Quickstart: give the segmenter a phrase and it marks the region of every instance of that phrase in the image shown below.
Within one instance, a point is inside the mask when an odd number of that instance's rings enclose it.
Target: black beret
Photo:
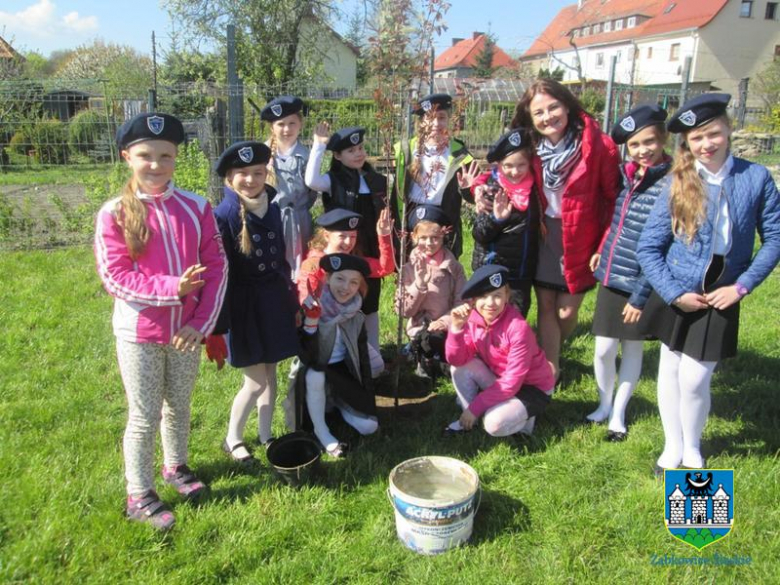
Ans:
[[[354,270],[360,272],[364,277],[368,277],[371,271],[368,262],[361,257],[349,254],[337,253],[323,256],[320,260],[320,267],[328,273],[332,273],[347,270]]]
[[[408,219],[409,229],[413,229],[420,221],[429,221],[437,224],[441,226],[447,226],[451,225],[451,221],[447,214],[438,206],[432,205],[419,205],[412,210]]]
[[[500,288],[508,283],[507,276],[509,271],[506,267],[495,264],[488,264],[480,267],[475,271],[464,287],[461,294],[462,299],[467,299],[477,297]]]
[[[425,96],[419,100],[417,108],[414,110],[414,114],[421,116],[435,108],[439,110],[450,110],[452,107],[452,98],[450,95],[442,93],[436,93]]]
[[[216,162],[215,169],[219,176],[224,177],[230,169],[247,167],[253,165],[266,164],[269,162],[271,154],[269,147],[263,143],[254,141],[244,141],[233,144],[224,151]]]
[[[339,152],[348,148],[359,145],[363,140],[365,129],[361,127],[347,127],[339,130],[332,135],[328,141],[326,148],[335,152]]]
[[[731,94],[721,93],[705,93],[690,99],[681,106],[670,119],[667,125],[668,130],[673,133],[681,133],[703,125],[715,118],[725,113],[729,102],[731,98]]]
[[[329,231],[352,231],[358,229],[362,221],[362,215],[342,208],[336,208],[319,216],[316,220],[317,225]]]
[[[280,96],[267,103],[261,111],[260,115],[262,120],[272,122],[296,113],[301,111],[303,107],[303,102],[300,98],[292,96]]]
[[[667,115],[667,110],[656,104],[643,104],[634,108],[622,117],[613,127],[611,131],[611,136],[615,144],[623,144],[627,142],[632,135],[649,126],[662,124],[666,121]]]
[[[116,140],[119,149],[123,150],[136,143],[149,140],[164,140],[178,145],[183,142],[185,137],[183,125],[179,119],[169,114],[157,113],[141,113],[123,123],[117,131]]]
[[[521,128],[515,128],[505,134],[495,143],[490,148],[487,155],[487,162],[494,163],[502,160],[509,155],[525,147],[530,147],[532,143],[531,137],[525,129]]]

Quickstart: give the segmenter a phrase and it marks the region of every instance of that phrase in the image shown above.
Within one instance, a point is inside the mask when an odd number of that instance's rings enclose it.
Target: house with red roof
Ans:
[[[763,0],[581,0],[574,4],[564,7],[519,60],[537,69],[559,67],[565,71],[564,81],[580,80],[579,68],[583,79],[608,80],[611,58],[616,57],[616,83],[657,87],[680,87],[686,57],[691,57],[690,82],[705,90],[720,90],[736,94],[740,78],[755,76],[773,59],[780,57],[780,3]]]
[[[480,32],[473,32],[472,37],[467,39],[459,38],[452,38],[452,46],[437,56],[434,62],[434,77],[447,78],[470,78],[474,76],[474,71],[479,55],[484,51],[487,34]],[[517,62],[498,46],[494,45],[492,64],[493,69],[516,67]]]

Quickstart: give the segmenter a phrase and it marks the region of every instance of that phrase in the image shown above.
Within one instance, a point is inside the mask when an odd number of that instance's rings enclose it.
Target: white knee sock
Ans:
[[[683,354],[681,359],[679,373],[680,399],[680,414],[682,429],[683,450],[682,455],[682,466],[694,468],[703,468],[704,463],[700,450],[700,441],[710,408],[710,389],[711,377],[718,362],[700,362]]]
[[[358,431],[362,435],[370,435],[377,431],[378,427],[379,427],[377,419],[375,417],[360,415],[345,408],[339,408],[343,418],[347,423]]]
[[[618,388],[614,400],[609,421],[608,429],[617,432],[626,432],[625,413],[627,405],[638,382],[641,372],[643,353],[643,340],[621,340],[621,357],[618,378]]]
[[[616,361],[619,343],[618,339],[596,336],[595,342],[594,371],[599,397],[599,405],[597,409],[586,417],[588,420],[599,423],[604,421],[609,417],[612,405],[612,399],[616,375]]]
[[[314,434],[327,451],[334,448],[338,445],[338,440],[332,435],[325,421],[326,396],[325,385],[325,373],[309,369],[306,374],[306,394],[307,408],[314,427]]]
[[[657,461],[658,466],[664,468],[675,468],[679,466],[682,460],[683,445],[682,426],[680,415],[680,390],[679,385],[680,353],[671,351],[665,344],[661,344],[657,387],[658,405],[665,437],[665,444],[663,452]]]

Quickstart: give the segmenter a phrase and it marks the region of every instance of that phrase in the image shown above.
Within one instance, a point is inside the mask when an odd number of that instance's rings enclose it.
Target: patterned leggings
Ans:
[[[123,442],[127,493],[132,496],[138,496],[154,488],[154,466],[155,438],[159,427],[161,435],[164,459],[164,464],[169,467],[186,463],[190,421],[190,397],[197,375],[201,351],[177,351],[173,346],[153,343],[136,343],[117,339],[117,356],[128,403],[128,420]]]

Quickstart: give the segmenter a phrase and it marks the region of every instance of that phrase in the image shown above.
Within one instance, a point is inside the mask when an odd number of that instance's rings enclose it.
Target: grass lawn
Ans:
[[[441,380],[437,393],[393,421],[385,410],[379,434],[362,440],[348,460],[325,462],[320,482],[296,491],[280,483],[264,463],[251,473],[237,470],[220,450],[232,399],[240,384],[240,373],[227,366],[221,373],[204,361],[193,400],[191,464],[212,487],[210,496],[198,506],[180,503],[170,488],[161,488],[161,496],[176,507],[177,527],[165,536],[123,520],[124,488],[121,443],[127,412],[114,352],[110,320],[112,300],[101,288],[88,247],[0,254],[0,332],[0,498],[0,583],[70,583],[555,583],[780,582],[780,463],[778,459],[780,415],[776,384],[780,375],[780,280],[777,273],[744,301],[739,357],[723,363],[713,379],[712,411],[703,441],[710,467],[735,469],[735,528],[725,540],[699,552],[669,535],[663,523],[663,486],[651,472],[664,440],[654,398],[658,347],[648,343],[643,376],[629,408],[630,438],[620,445],[604,441],[605,427],[580,424],[597,400],[591,369],[593,342],[589,329],[595,295],[586,298],[579,327],[563,352],[564,383],[530,439],[492,439],[481,430],[452,440],[440,437],[440,430],[458,415],[450,382]],[[418,556],[397,542],[392,509],[385,494],[389,470],[404,459],[427,454],[450,455],[466,461],[479,472],[484,492],[470,545],[437,557]],[[746,566],[653,566],[654,556],[712,558],[751,557]],[[387,285],[383,309],[383,343],[394,342],[394,317]],[[405,372],[401,381],[405,392],[420,382]],[[279,409],[274,424],[276,435],[285,432]],[[247,440],[254,439],[254,417],[247,428]]]

